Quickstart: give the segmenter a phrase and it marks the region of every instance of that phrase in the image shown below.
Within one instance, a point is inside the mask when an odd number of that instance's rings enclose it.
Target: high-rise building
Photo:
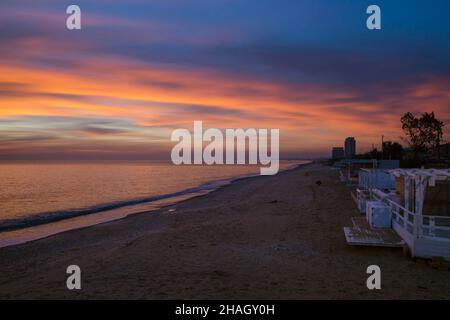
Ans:
[[[332,150],[332,159],[340,159],[344,158],[345,154],[344,153],[344,148],[342,147],[333,147]]]
[[[350,159],[354,157],[356,153],[356,141],[354,137],[347,137],[345,140],[345,157]]]

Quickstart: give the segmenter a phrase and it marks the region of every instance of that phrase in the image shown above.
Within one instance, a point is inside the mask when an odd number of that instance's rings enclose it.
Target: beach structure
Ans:
[[[371,199],[371,190],[381,190],[385,191],[395,189],[395,180],[394,176],[390,174],[389,170],[385,169],[366,169],[364,168],[359,171],[358,180],[358,187],[356,190],[356,195],[358,206],[359,211],[364,214],[366,214],[366,202]]]
[[[362,173],[361,181],[361,201],[358,197],[358,208],[361,213],[364,200],[366,220],[369,228],[364,234],[364,227],[358,229],[344,228],[348,244],[365,245],[386,245],[386,240],[377,233],[376,229],[390,229],[399,236],[412,257],[431,258],[439,257],[450,261],[450,170],[428,169],[394,169],[388,171],[391,179],[384,178],[378,179],[373,176],[378,173],[367,171]],[[395,186],[391,186],[394,179]],[[395,246],[400,243],[394,241]],[[384,176],[385,172],[380,175]]]
[[[361,169],[391,169],[398,168],[400,165],[399,160],[395,160],[357,159],[345,159],[335,163],[334,166],[341,169],[340,174],[340,179],[348,185],[357,185],[359,181],[359,174],[361,171]]]
[[[357,159],[344,159],[334,164],[335,167],[340,168],[340,180],[348,185],[356,185],[358,182],[358,176],[360,169],[366,168],[370,169],[371,168],[377,168],[377,160]]]
[[[358,177],[358,187],[368,190],[371,189],[391,189],[395,188],[395,179],[388,169],[366,169],[364,168],[360,170]]]
[[[366,201],[366,215],[367,221],[371,227],[375,228],[388,229],[392,228],[391,219],[391,214],[389,205],[380,201]]]
[[[390,205],[392,217],[392,227],[407,244],[413,257],[424,257],[428,258],[437,257],[442,257],[450,261],[450,170],[424,169],[397,169],[390,172],[396,179],[396,190],[399,195],[399,203],[388,196],[384,201]]]

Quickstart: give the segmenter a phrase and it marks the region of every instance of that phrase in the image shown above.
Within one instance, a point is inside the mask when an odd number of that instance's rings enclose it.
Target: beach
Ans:
[[[132,215],[122,219],[60,234],[24,244],[0,249],[0,299],[288,299],[450,299],[450,271],[435,269],[425,263],[404,257],[401,249],[350,247],[345,241],[343,227],[351,225],[350,217],[358,215],[348,188],[339,182],[337,172],[322,164],[309,164],[271,176],[261,176],[242,179],[203,196],[196,197],[155,211]],[[77,264],[82,270],[82,289],[70,291],[66,286],[66,267]],[[367,266],[375,264],[381,267],[381,290],[367,290]]]

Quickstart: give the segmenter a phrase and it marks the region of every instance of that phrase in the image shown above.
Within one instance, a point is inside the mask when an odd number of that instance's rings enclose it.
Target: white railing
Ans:
[[[421,223],[420,234],[422,236],[431,237],[435,238],[435,237],[447,239],[450,241],[450,217],[442,216],[435,216],[423,215]]]
[[[419,234],[419,226],[420,222],[419,216],[412,212],[395,202],[389,199],[386,199],[387,203],[390,205],[392,217],[391,216],[392,221],[405,230],[410,234],[417,237]]]
[[[402,206],[391,200],[386,199],[391,208],[392,220],[395,223],[414,237],[419,237],[438,238],[441,240],[450,241],[450,217],[442,216],[418,215],[408,210]]]
[[[390,207],[392,223],[397,228],[396,232],[404,232],[415,238],[420,238],[436,240],[437,241],[450,242],[450,217],[448,216],[419,215],[407,209],[393,200],[389,199],[389,195],[378,192],[373,192],[378,189],[370,189],[366,190],[357,188],[358,200],[364,198],[368,200],[370,199],[388,204]],[[360,204],[358,203],[358,209]],[[400,229],[404,231],[399,231]]]
[[[372,198],[377,201],[384,201],[384,199],[382,198],[371,190],[370,189],[370,194],[371,198]]]

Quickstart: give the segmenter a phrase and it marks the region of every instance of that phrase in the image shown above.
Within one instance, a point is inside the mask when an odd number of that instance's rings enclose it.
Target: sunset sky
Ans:
[[[450,113],[450,1],[397,0],[393,1],[323,0],[152,0],[89,0],[54,1],[46,0],[1,0],[0,8],[0,159],[168,159],[173,145],[169,136],[175,128],[192,128],[193,120],[202,120],[205,127],[228,128],[280,128],[280,150],[282,157],[328,156],[332,146],[342,146],[345,136],[355,136],[359,153],[380,144],[381,134],[387,139],[398,140],[401,134],[399,119],[404,112],[434,111],[447,125],[445,138],[449,141]],[[371,31],[366,28],[366,7],[377,3],[382,9],[382,30]],[[66,7],[71,4],[80,5],[82,12],[82,30],[66,30]]]

